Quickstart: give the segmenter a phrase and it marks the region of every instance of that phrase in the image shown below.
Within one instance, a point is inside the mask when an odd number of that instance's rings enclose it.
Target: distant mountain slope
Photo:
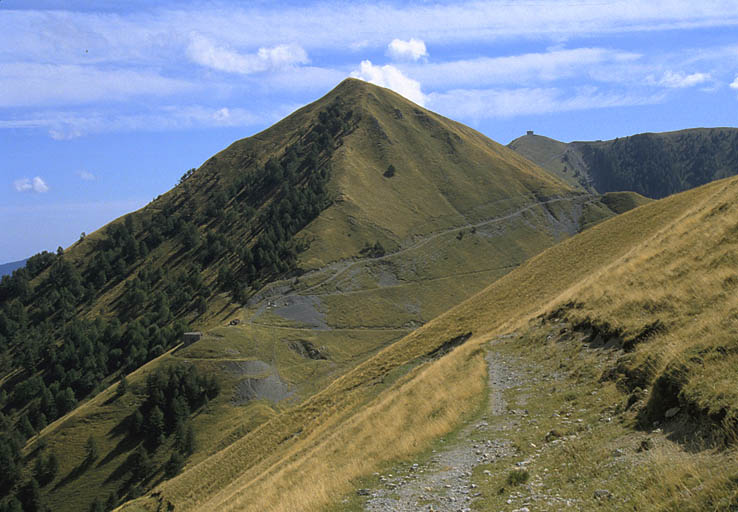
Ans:
[[[738,170],[738,128],[696,128],[673,132],[640,134],[608,141],[577,141],[566,144],[543,136],[530,134],[513,140],[508,146],[548,170],[568,183],[581,189],[602,193],[614,191],[634,191],[651,198],[659,198],[698,186],[713,180],[735,175]]]
[[[0,265],[0,277],[12,274],[13,271],[24,266],[26,263],[27,259],[23,259],[18,261],[6,263]]]
[[[580,331],[588,332],[592,347],[603,347],[601,368],[578,368],[578,382],[618,382],[620,392],[614,402],[600,403],[594,415],[610,414],[623,408],[632,392],[648,398],[643,421],[661,420],[668,407],[682,406],[694,422],[674,424],[682,433],[701,426],[702,421],[712,422],[712,427],[734,429],[738,402],[734,385],[738,380],[735,344],[732,294],[738,268],[735,259],[738,178],[730,178],[654,202],[602,223],[541,253],[480,292],[369,359],[296,408],[278,416],[230,446],[158,488],[152,495],[132,503],[125,510],[174,506],[176,510],[294,510],[319,510],[348,493],[360,478],[378,470],[387,461],[424,450],[430,440],[448,430],[477,402],[484,371],[482,346],[494,337],[527,327],[534,316],[551,319],[556,336],[561,334],[555,324],[565,317]],[[637,483],[640,492],[647,491],[652,504],[661,496],[671,506],[695,510],[714,499],[731,499],[729,492],[736,459],[728,457],[732,469],[721,473],[726,479],[707,486],[694,479],[688,493],[659,486],[650,473]],[[562,468],[575,467],[581,452],[595,447],[576,444],[571,437],[561,444]],[[669,462],[670,452],[660,451],[650,459],[659,469],[658,480],[683,469]],[[698,468],[707,453],[687,459]],[[573,476],[576,486],[598,485]],[[616,455],[608,455],[601,463],[612,465]],[[578,424],[573,419],[564,421],[574,428]]]
[[[85,510],[95,499],[116,504],[144,492],[160,481],[236,443],[287,408],[304,402],[389,345],[514,269],[535,254],[615,214],[600,196],[578,191],[511,150],[462,125],[424,109],[389,90],[349,78],[321,98],[260,133],[234,143],[182,177],[178,185],[142,209],[122,217],[56,254],[44,253],[30,258],[27,267],[0,281],[0,386],[8,398],[1,404],[11,436],[5,439],[13,468],[1,486],[20,497],[35,487],[29,477],[36,466],[45,467],[52,454],[64,453],[53,476],[39,471],[40,495],[53,510]],[[189,329],[204,332],[201,340],[172,351]],[[125,375],[128,384],[115,384]]]

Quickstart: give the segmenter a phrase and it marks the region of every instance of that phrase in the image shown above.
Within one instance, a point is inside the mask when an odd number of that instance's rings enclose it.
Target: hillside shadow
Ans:
[[[98,465],[98,467],[105,465],[122,454],[131,450],[139,444],[139,440],[133,438],[128,434],[127,427],[130,416],[124,419],[112,428],[108,433],[108,438],[112,439],[117,437],[122,436],[114,448],[102,459]]]
[[[108,475],[104,481],[104,484],[108,484],[114,481],[124,480],[122,479],[129,471],[131,465],[130,456],[120,464]],[[130,482],[124,482],[124,487],[130,486]]]
[[[92,466],[92,462],[85,460],[73,469],[63,478],[54,486],[53,490],[55,491],[64,486],[72,482],[78,478],[88,469]]]
[[[117,392],[115,392],[112,396],[103,402],[103,405],[109,405],[113,403],[123,396]],[[114,429],[116,428],[115,426]]]

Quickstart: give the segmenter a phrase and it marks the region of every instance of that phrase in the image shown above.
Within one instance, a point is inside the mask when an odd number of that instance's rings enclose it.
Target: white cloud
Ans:
[[[558,88],[477,89],[459,89],[441,93],[432,93],[428,96],[430,108],[453,118],[476,120],[495,118],[506,118],[524,115],[535,115],[589,109],[654,104],[663,100],[663,95],[638,96],[625,93],[602,92],[594,87],[585,87],[568,94]]]
[[[12,62],[2,64],[2,72],[0,76],[0,107],[11,107],[56,104],[82,104],[108,100],[117,101],[139,95],[167,96],[176,93],[194,89],[194,85],[183,80],[164,77],[155,72],[124,69],[99,69],[91,66],[69,65],[58,65]]]
[[[33,188],[31,182],[29,178],[21,178],[23,179],[18,179],[14,181],[14,187],[16,191],[21,192],[29,191]]]
[[[199,34],[193,34],[187,50],[188,55],[192,61],[202,66],[225,72],[244,74],[248,74],[283,68],[297,64],[305,64],[309,62],[307,54],[300,46],[283,44],[270,48],[261,47],[256,54],[242,54],[225,46],[217,45],[207,38]]]
[[[351,73],[352,77],[361,79],[382,87],[386,87],[394,91],[421,106],[425,104],[426,96],[422,93],[420,83],[406,76],[398,69],[392,65],[378,66],[373,65],[368,59],[361,62],[359,69]]]
[[[32,179],[26,178],[18,179],[14,181],[14,187],[16,191],[21,192],[28,192],[32,191],[38,193],[44,193],[48,191],[49,187],[41,177],[37,176]]]
[[[730,88],[734,89],[738,89],[738,76],[736,76],[735,80],[730,84]]]
[[[96,177],[93,173],[90,172],[85,170],[81,170],[76,173],[82,180],[87,181],[93,181],[97,178]]]
[[[248,7],[231,2],[170,4],[169,8],[132,9],[113,14],[86,10],[5,10],[0,18],[0,29],[4,44],[0,46],[0,61],[13,61],[21,53],[30,61],[75,64],[136,62],[139,66],[165,67],[176,66],[184,48],[190,43],[189,33],[198,33],[208,40],[217,41],[225,61],[238,62],[241,54],[232,49],[272,47],[288,42],[300,44],[302,48],[348,48],[353,45],[380,48],[395,37],[412,35],[428,44],[478,42],[489,44],[501,39],[520,38],[560,41],[575,37],[590,37],[603,34],[734,26],[738,24],[738,3],[732,0],[718,0],[696,4],[689,0],[638,0],[614,2],[560,1],[513,2],[505,1],[419,2],[408,5],[363,2],[349,3],[328,0],[308,5],[254,2]]]
[[[641,54],[600,48],[578,48],[574,49],[560,49],[547,52],[498,57],[487,57],[405,67],[409,74],[423,83],[427,87],[479,86],[502,84],[518,84],[537,81],[553,81],[579,75],[587,76],[599,69],[610,70],[614,66],[632,63],[641,58]]]
[[[268,63],[270,68],[277,69],[297,64],[307,64],[309,61],[306,51],[300,46],[292,44],[288,45],[283,44],[270,48],[260,48],[257,54],[260,60]]]
[[[711,76],[705,73],[694,73],[689,75],[678,72],[666,71],[663,76],[658,82],[659,85],[670,88],[685,88],[690,87],[704,83],[710,80]]]
[[[428,54],[425,43],[421,40],[412,38],[410,40],[406,41],[395,39],[388,45],[387,54],[395,60],[402,60],[417,61],[422,57],[427,57]]]
[[[0,129],[22,128],[27,129],[45,129],[54,140],[67,140],[95,133],[144,131],[149,132],[192,128],[215,127],[263,126],[268,123],[276,121],[285,115],[285,110],[281,108],[274,112],[270,111],[258,114],[238,107],[224,107],[218,108],[195,105],[188,106],[165,106],[154,110],[137,113],[111,113],[105,114],[95,111],[78,113],[63,111],[52,111],[35,114],[26,119],[0,120]]]
[[[35,176],[32,181],[32,185],[34,192],[40,193],[44,193],[48,191],[49,187],[41,177]]]

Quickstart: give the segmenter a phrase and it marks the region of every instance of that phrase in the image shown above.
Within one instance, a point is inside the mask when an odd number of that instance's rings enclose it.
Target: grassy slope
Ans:
[[[738,184],[732,180],[723,183],[724,189],[709,202],[686,214],[678,225],[642,245],[641,250],[622,259],[603,276],[589,280],[563,298],[562,314],[574,323],[593,322],[602,330],[624,340],[627,351],[620,359],[614,377],[624,389],[631,390],[638,386],[652,389],[647,409],[642,412],[645,423],[661,420],[668,407],[680,406],[696,417],[703,416],[729,429],[738,425],[738,393],[735,386],[738,375],[738,357],[735,343],[736,321],[735,287],[738,283],[736,220],[738,216],[735,200]]]
[[[392,91],[367,85],[355,80],[342,83],[341,93],[356,98],[354,104],[363,117],[360,126],[346,138],[344,145],[337,151],[334,164],[335,185],[338,201],[304,232],[302,236],[315,241],[302,257],[304,267],[322,266],[333,260],[356,256],[365,240],[379,240],[388,248],[401,246],[407,239],[492,217],[543,198],[571,194],[571,189],[516,154],[471,129],[414,105]],[[395,177],[387,178],[382,175],[390,164],[396,167]]]
[[[568,297],[568,290],[588,276],[593,280],[624,258],[631,257],[700,210],[711,209],[717,195],[734,194],[736,179],[718,182],[632,210],[553,247],[497,281],[482,292],[407,336],[362,364],[301,405],[275,418],[226,449],[160,487],[161,499],[171,501],[179,509],[210,509],[217,504],[247,510],[289,510],[290,504],[302,503],[304,509],[314,509],[335,499],[350,488],[351,481],[399,454],[422,449],[439,431],[448,430],[477,399],[454,391],[464,389],[464,372],[448,372],[449,367],[479,367],[481,354],[474,348],[494,335],[522,325],[533,315],[546,311]],[[423,363],[422,355],[463,332],[473,332],[473,340],[438,363]],[[370,412],[375,421],[389,421],[383,429],[375,430],[358,422]],[[424,427],[438,412],[450,410],[441,429]],[[379,384],[398,372],[410,372],[387,390]],[[438,388],[439,376],[452,374],[447,393]],[[361,444],[334,442],[361,435],[371,429]],[[411,393],[417,401],[416,407],[408,408],[403,393]],[[391,439],[394,445],[406,446],[396,451],[381,449]],[[466,385],[473,388],[478,371],[470,371],[471,379]],[[306,471],[314,464],[319,465],[322,471]],[[363,460],[359,468],[350,461]],[[132,507],[147,503],[144,499]]]
[[[534,461],[526,468],[540,489],[553,489],[585,511],[604,504],[594,496],[599,488],[612,494],[606,501],[608,510],[733,510],[738,504],[738,461],[735,442],[738,431],[738,354],[735,292],[738,276],[736,225],[738,221],[738,180],[732,178],[703,187],[715,192],[704,201],[683,203],[684,215],[608,266],[568,290],[545,308],[545,315],[520,330],[520,337],[502,345],[499,350],[526,360],[543,374],[559,375],[524,404],[533,414],[510,439],[521,447],[520,458]],[[505,474],[502,468],[480,466],[475,478],[483,495],[478,506],[483,509],[504,508],[505,481],[486,479],[483,470]],[[543,441],[543,433],[553,429],[567,437],[555,447]],[[511,396],[512,408],[520,397]],[[563,418],[576,418],[579,424]]]
[[[179,208],[202,209],[216,183],[226,183],[240,172],[248,172],[293,142],[324,106],[339,96],[363,116],[360,124],[336,152],[332,168],[335,203],[298,236],[313,241],[299,263],[309,271],[296,283],[293,279],[276,282],[244,308],[230,302],[224,293],[211,296],[206,314],[191,318],[196,327],[214,334],[191,347],[150,363],[149,368],[184,360],[220,377],[223,394],[194,419],[200,441],[190,466],[234,442],[294,402],[278,405],[263,400],[241,407],[230,403],[233,390],[246,376],[223,371],[226,363],[256,360],[272,365],[301,401],[320,390],[385,347],[521,264],[527,258],[580,230],[584,224],[614,215],[595,198],[576,192],[515,153],[468,128],[417,107],[389,91],[349,79],[323,99],[300,110],[268,130],[234,144],[211,159],[185,182],[133,215],[141,217],[172,203]],[[96,496],[103,499],[121,483],[111,476],[137,445],[122,445],[122,423],[141,400],[140,378],[131,376],[132,392],[110,403],[94,399],[44,431],[40,437],[52,448],[66,446],[68,455],[57,479],[42,490],[56,510],[82,509]],[[316,314],[324,317],[328,329],[317,329],[285,316],[282,308],[268,306],[287,294],[317,302]],[[96,437],[103,460],[93,470],[75,472],[88,434]],[[173,270],[185,262],[173,242],[165,242],[146,259]],[[83,315],[111,314],[126,281],[110,289]],[[67,250],[67,257],[84,265],[102,234],[99,230]],[[289,345],[306,341],[321,349],[328,360],[311,360],[291,349]],[[382,258],[359,257],[360,248],[379,239],[389,252]],[[357,396],[347,395],[348,404],[362,403],[368,396],[362,387]],[[216,265],[202,271],[207,283],[214,281]],[[238,221],[232,226],[235,239],[247,228]],[[382,176],[390,163],[398,170],[393,178]],[[238,327],[223,327],[231,317],[243,320]],[[311,421],[298,415],[292,425]],[[587,213],[592,205],[598,208],[593,215]]]
[[[634,192],[624,191],[626,192],[608,192],[602,195],[602,203],[610,209],[618,214],[623,213],[637,207],[651,202],[652,200]]]

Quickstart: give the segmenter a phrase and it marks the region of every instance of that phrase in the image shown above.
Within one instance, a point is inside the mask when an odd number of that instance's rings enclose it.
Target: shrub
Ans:
[[[507,483],[510,485],[518,485],[526,483],[529,479],[529,471],[522,469],[514,469],[508,474],[507,479]]]

